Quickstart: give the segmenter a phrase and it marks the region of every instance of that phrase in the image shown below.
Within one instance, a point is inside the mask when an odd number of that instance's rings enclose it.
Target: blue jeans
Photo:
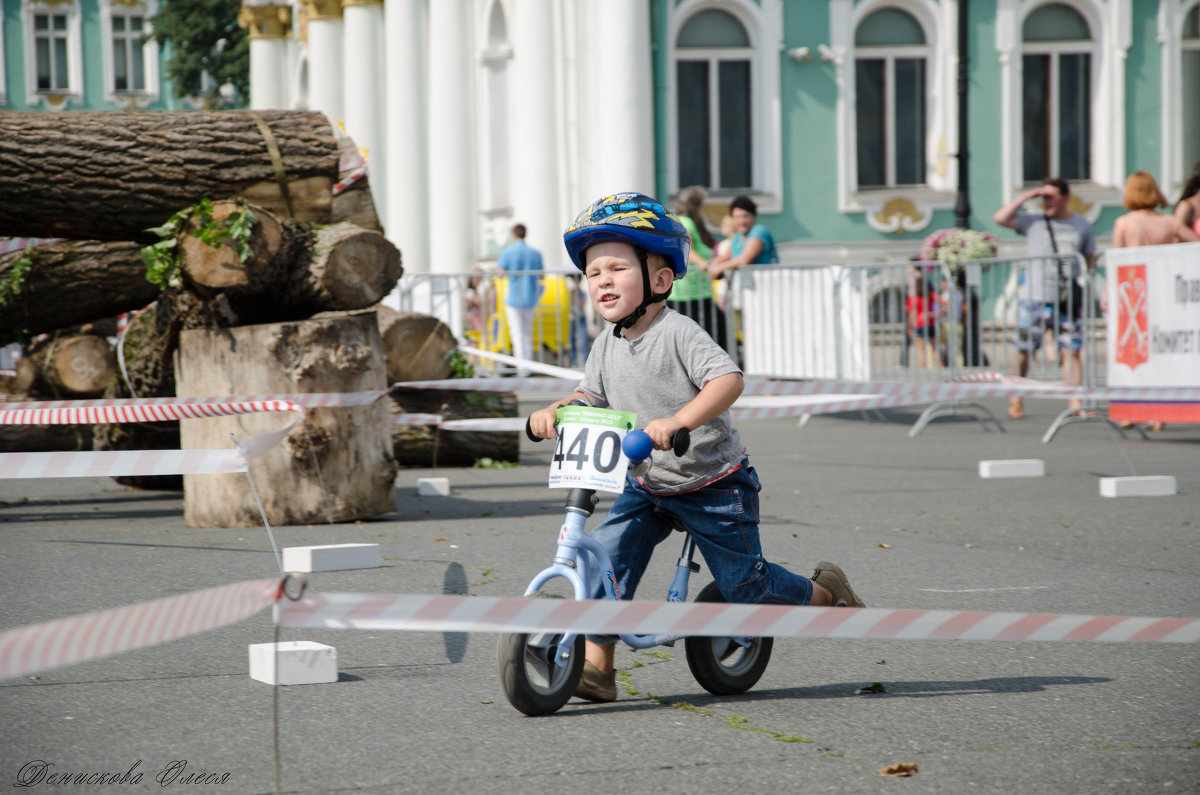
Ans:
[[[760,483],[748,460],[742,460],[742,468],[696,491],[661,496],[650,494],[632,476],[627,476],[626,488],[617,498],[603,521],[592,533],[612,559],[616,582],[622,599],[632,599],[655,546],[671,535],[671,527],[655,513],[661,509],[677,516],[690,531],[714,579],[727,601],[736,603],[802,605],[810,604],[812,597],[812,581],[763,559],[758,531]],[[606,598],[602,584],[593,597]]]

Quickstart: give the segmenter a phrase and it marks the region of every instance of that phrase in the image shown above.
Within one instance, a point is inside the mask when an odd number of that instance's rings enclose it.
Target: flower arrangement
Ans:
[[[997,252],[997,239],[991,234],[972,229],[952,228],[937,231],[929,235],[924,239],[919,257],[921,261],[941,261],[951,268],[957,268],[962,261],[995,257]]]

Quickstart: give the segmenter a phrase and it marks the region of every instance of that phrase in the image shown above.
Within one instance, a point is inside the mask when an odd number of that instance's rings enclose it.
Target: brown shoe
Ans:
[[[852,607],[861,608],[866,606],[852,589],[842,569],[836,565],[826,561],[818,563],[811,580],[831,593],[834,607]]]
[[[615,681],[615,670],[611,670],[606,673],[602,672],[589,661],[585,661],[584,670],[574,695],[587,700],[600,703],[614,702],[617,697]]]

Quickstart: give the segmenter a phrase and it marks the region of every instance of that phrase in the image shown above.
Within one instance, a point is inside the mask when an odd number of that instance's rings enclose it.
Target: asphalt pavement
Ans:
[[[275,688],[249,678],[247,647],[274,639],[269,610],[240,623],[152,648],[0,682],[0,786],[70,792],[161,791],[273,792],[277,764],[285,793],[552,792],[595,790],[668,793],[729,791],[1087,793],[1200,792],[1200,647],[1179,644],[781,639],[759,686],[739,697],[712,697],[692,679],[681,647],[640,652],[619,648],[619,701],[601,706],[574,700],[552,717],[526,718],[507,703],[496,673],[496,637],[488,634],[283,630],[282,640],[314,640],[337,647],[338,683]],[[936,420],[915,439],[907,436],[918,409],[815,417],[801,428],[794,419],[743,423],[740,428],[763,484],[761,532],[767,557],[806,574],[819,559],[837,561],[870,607],[1200,617],[1200,426],[1170,426],[1163,432],[1119,441],[1102,421],[1069,425],[1047,445],[1040,440],[1061,404],[1029,400],[1026,421],[1006,421],[1003,434],[964,417]],[[181,493],[130,491],[107,479],[0,481],[0,630],[275,574],[275,560],[263,528],[199,529],[185,526]],[[275,528],[280,546],[358,542],[381,543],[383,568],[310,574],[313,590],[516,596],[552,556],[564,494],[545,488],[551,446],[522,442],[522,465],[507,469],[401,470],[394,513],[359,523]],[[1099,496],[1099,477],[1131,475],[1175,475],[1176,496],[1114,499]],[[1047,475],[1034,479],[981,480],[979,460],[1043,458]],[[662,598],[678,548],[674,539],[661,547],[638,597]],[[450,497],[417,497],[416,480],[433,473],[451,479]],[[50,775],[75,774],[97,781],[106,772],[116,784],[51,783]],[[902,780],[881,776],[881,768],[916,762],[918,775]],[[693,582],[693,595],[710,578],[704,570]]]

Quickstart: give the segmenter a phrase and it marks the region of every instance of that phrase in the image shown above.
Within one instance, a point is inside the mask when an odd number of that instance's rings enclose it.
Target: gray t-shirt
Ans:
[[[1079,253],[1086,256],[1094,253],[1096,246],[1093,230],[1085,218],[1077,214],[1072,214],[1065,219],[1050,218],[1054,238],[1052,242],[1044,215],[1039,213],[1017,213],[1018,232],[1027,238],[1027,254],[1030,258],[1055,255],[1055,244],[1059,254]],[[1058,299],[1058,284],[1057,259],[1027,261],[1018,297],[1040,303],[1056,303]],[[1072,263],[1071,278],[1078,280],[1081,274],[1077,263]]]
[[[586,362],[584,378],[579,387],[593,405],[637,413],[636,427],[643,428],[655,419],[670,417],[692,400],[708,382],[726,374],[742,372],[726,352],[691,319],[667,307],[649,329],[636,340],[615,337],[607,329],[598,336]],[[678,493],[702,487],[732,471],[745,455],[745,448],[731,422],[730,412],[726,412],[691,432],[691,449],[678,459],[671,451],[653,451],[652,466],[642,481],[652,493]]]

